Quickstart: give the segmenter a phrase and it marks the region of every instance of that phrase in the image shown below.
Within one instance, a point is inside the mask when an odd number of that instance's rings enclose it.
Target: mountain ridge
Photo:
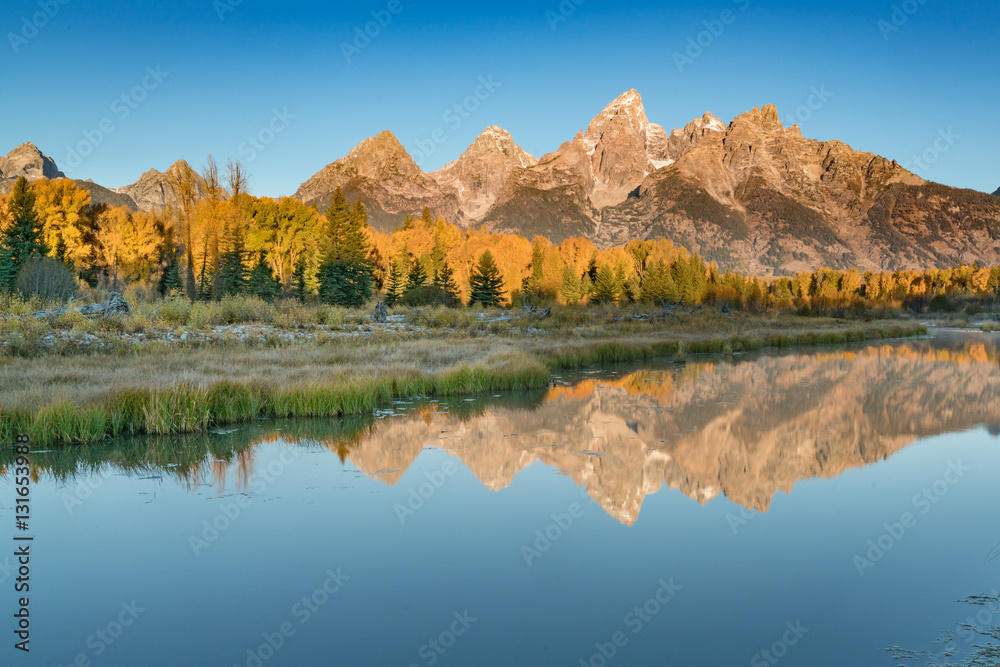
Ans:
[[[362,199],[374,228],[388,232],[425,207],[461,228],[481,227],[492,232],[547,236],[554,243],[582,235],[604,249],[634,239],[667,237],[725,268],[758,275],[783,275],[824,266],[867,270],[944,268],[962,263],[1000,264],[1000,201],[988,194],[928,182],[884,157],[854,149],[844,142],[806,139],[797,125],[785,127],[774,105],[755,107],[726,124],[709,112],[670,132],[648,119],[639,92],[633,89],[618,96],[571,139],[538,159],[519,146],[507,130],[489,125],[457,159],[432,172],[423,172],[392,132],[384,131],[359,143],[345,156],[329,164],[301,184],[292,197],[323,211],[339,186],[350,200]],[[132,184],[110,190],[89,182],[75,181],[92,192],[94,202],[146,210],[163,209],[180,203],[171,184],[179,168],[191,169],[182,159],[163,172],[151,168]],[[0,193],[9,190],[17,174],[33,179],[65,177],[54,162],[29,142],[0,159]],[[194,189],[204,194],[204,182],[198,176]]]

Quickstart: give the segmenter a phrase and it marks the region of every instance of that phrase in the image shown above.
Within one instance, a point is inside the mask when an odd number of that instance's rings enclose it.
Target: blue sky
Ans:
[[[905,163],[929,180],[992,192],[1000,185],[995,122],[1000,104],[1000,11],[993,0],[879,0],[838,2],[739,0],[677,3],[588,0],[489,3],[365,0],[350,3],[246,0],[209,0],[169,2],[56,0],[4,0],[0,20],[0,154],[30,139],[72,176],[115,187],[131,183],[152,166],[162,170],[181,157],[200,170],[209,152],[222,164],[228,156],[246,163],[255,195],[289,195],[308,177],[367,137],[390,129],[411,153],[434,147],[420,162],[429,171],[457,157],[487,125],[502,125],[528,151],[539,156],[569,139],[618,94],[635,87],[642,94],[650,120],[672,129],[709,110],[725,121],[754,106],[775,103],[784,119],[798,116],[806,137],[837,140]],[[346,56],[343,48],[378,17],[387,25],[368,26],[377,35]],[[477,94],[482,98],[463,117],[448,110]],[[826,91],[826,101],[807,108],[813,88]],[[691,59],[678,67],[677,52]],[[927,163],[910,162],[923,154]]]

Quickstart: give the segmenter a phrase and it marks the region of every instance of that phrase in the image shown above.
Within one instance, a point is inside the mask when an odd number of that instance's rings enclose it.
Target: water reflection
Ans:
[[[799,479],[835,477],[845,470],[882,460],[921,438],[985,425],[996,435],[1000,411],[1000,369],[994,337],[980,336],[869,346],[847,351],[824,351],[696,361],[685,365],[665,363],[653,368],[594,371],[563,377],[548,391],[496,397],[437,402],[422,400],[401,401],[377,415],[322,421],[260,422],[231,431],[194,436],[132,439],[96,446],[69,448],[34,454],[35,476],[49,475],[64,481],[111,470],[138,475],[171,475],[191,490],[210,484],[219,491],[246,490],[253,477],[256,446],[277,441],[323,446],[370,477],[393,486],[427,446],[440,449],[460,459],[485,486],[497,492],[509,486],[520,471],[537,462],[556,468],[579,485],[612,517],[629,526],[637,520],[645,497],[666,486],[704,504],[720,494],[749,509],[767,511],[776,492],[790,493]]]

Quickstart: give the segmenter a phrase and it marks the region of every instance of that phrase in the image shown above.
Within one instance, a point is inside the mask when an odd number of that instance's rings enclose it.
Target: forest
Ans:
[[[290,198],[274,199],[247,194],[247,177],[240,163],[230,161],[222,174],[212,158],[201,175],[182,167],[169,174],[177,205],[150,213],[92,203],[89,192],[67,179],[18,180],[10,194],[0,197],[0,289],[27,298],[66,300],[89,290],[120,291],[145,301],[167,296],[205,302],[243,293],[269,301],[281,298],[359,308],[380,299],[390,305],[499,306],[531,304],[621,304],[643,302],[657,306],[715,304],[753,311],[824,308],[857,304],[888,304],[913,310],[956,310],[964,301],[995,298],[1000,287],[1000,267],[961,266],[944,270],[875,272],[820,270],[783,277],[753,277],[726,271],[666,239],[634,240],[621,247],[601,249],[585,238],[571,238],[556,246],[540,235],[532,239],[478,229],[461,229],[426,209],[414,212],[391,234],[371,229],[363,202],[350,202],[338,188],[331,205],[323,212]]]

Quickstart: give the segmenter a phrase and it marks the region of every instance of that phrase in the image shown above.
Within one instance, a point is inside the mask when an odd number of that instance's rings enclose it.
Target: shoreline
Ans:
[[[415,396],[452,396],[547,387],[554,371],[603,364],[672,357],[680,361],[692,354],[729,353],[921,336],[927,333],[926,325],[885,320],[867,323],[827,319],[754,316],[736,322],[709,315],[690,317],[683,321],[619,325],[606,323],[587,327],[564,327],[530,335],[465,335],[436,330],[393,337],[374,335],[362,340],[339,338],[326,344],[294,343],[276,347],[248,346],[146,346],[126,351],[3,359],[0,369],[0,439],[9,444],[16,433],[28,433],[36,447],[97,442],[114,436],[194,433],[264,417],[333,417],[373,412],[393,400]]]

